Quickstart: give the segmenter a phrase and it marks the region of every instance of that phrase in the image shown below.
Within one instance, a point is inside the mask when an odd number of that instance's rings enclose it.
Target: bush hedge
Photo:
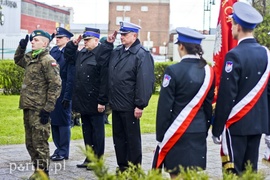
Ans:
[[[140,166],[135,166],[130,163],[128,169],[122,173],[120,172],[116,173],[110,172],[108,167],[106,166],[104,158],[98,159],[96,155],[94,154],[93,149],[89,146],[87,146],[85,151],[81,146],[81,150],[86,156],[90,162],[87,166],[92,169],[95,175],[98,180],[169,180],[170,178],[164,177],[161,170],[155,169],[151,169],[146,171]],[[223,180],[262,180],[266,179],[265,174],[261,172],[256,172],[252,170],[252,165],[249,163],[245,165],[246,169],[242,174],[238,176],[223,170]],[[212,179],[210,175],[205,171],[201,170],[200,168],[190,167],[185,169],[180,166],[180,172],[174,180],[207,180]]]
[[[16,65],[13,60],[0,60],[0,86],[3,90],[4,94],[10,94],[14,95],[19,94],[24,74],[24,69]],[[156,62],[155,65],[155,86],[154,84],[155,91],[159,91],[163,78],[166,67],[177,62]]]
[[[13,60],[0,60],[0,88],[4,89],[3,90],[3,93],[7,95],[15,95],[20,93],[20,90],[24,74],[24,69],[16,65]]]
[[[160,90],[160,86],[162,82],[164,75],[164,74],[166,67],[175,63],[177,62],[173,62],[173,61],[171,62],[156,62],[155,65],[155,83],[154,87],[156,91],[159,91]]]

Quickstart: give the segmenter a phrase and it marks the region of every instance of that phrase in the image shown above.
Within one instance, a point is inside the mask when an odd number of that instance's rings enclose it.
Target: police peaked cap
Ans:
[[[176,32],[178,33],[178,37],[176,42],[174,43],[177,44],[178,44],[182,42],[187,43],[197,44],[201,44],[202,39],[205,39],[205,36],[204,36],[200,33],[192,29],[184,27],[178,27],[180,28],[176,28]]]
[[[249,29],[253,29],[255,28],[257,24],[261,23],[263,20],[263,18],[261,14],[254,8],[250,5],[246,3],[242,2],[237,2],[233,4],[233,12],[232,17],[236,23],[237,23],[243,27]]]
[[[138,33],[141,28],[141,27],[135,24],[129,22],[121,21],[120,24],[120,31],[119,29],[118,33],[123,34],[130,33],[128,32],[133,32]]]
[[[57,27],[56,29],[56,33],[55,37],[66,37],[70,39],[72,36],[73,38],[73,34],[69,31],[64,28],[60,27]]]
[[[95,37],[99,39],[100,37],[100,29],[94,28],[85,27],[85,30],[83,34],[83,39],[89,39]]]

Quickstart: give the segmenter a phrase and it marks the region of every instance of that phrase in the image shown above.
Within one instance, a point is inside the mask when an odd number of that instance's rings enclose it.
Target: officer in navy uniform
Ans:
[[[166,68],[158,102],[156,121],[156,139],[158,143],[153,162],[153,168],[162,168],[162,165],[169,172],[172,179],[176,177],[180,172],[179,166],[186,168],[191,167],[195,168],[199,167],[205,170],[206,166],[206,155],[207,147],[206,140],[210,124],[210,120],[212,116],[212,105],[211,105],[214,95],[214,73],[211,67],[207,64],[206,60],[202,57],[203,53],[201,42],[205,37],[200,33],[189,28],[180,27],[176,29],[178,36],[176,44],[178,45],[178,51],[181,58],[180,62]],[[181,136],[177,136],[182,133],[184,134]],[[176,139],[173,141],[168,139]]]
[[[56,30],[56,36],[55,34],[56,42],[56,46],[53,47],[50,52],[51,56],[55,59],[60,66],[60,76],[62,80],[62,88],[60,96],[57,100],[54,111],[52,111],[50,115],[51,119],[52,134],[52,138],[56,147],[56,149],[51,157],[51,161],[60,161],[64,159],[69,159],[70,138],[71,134],[70,128],[71,124],[71,113],[72,93],[74,84],[75,68],[74,64],[68,63],[64,57],[65,46],[69,41],[73,34],[67,30],[59,26]]]
[[[128,166],[128,162],[138,165],[141,164],[142,158],[141,138],[140,129],[140,119],[144,109],[147,105],[152,94],[154,85],[154,64],[153,59],[149,51],[143,48],[138,38],[139,26],[135,24],[127,22],[120,22],[120,31],[122,44],[115,48],[112,53],[109,64],[109,101],[112,111],[112,118],[113,138],[117,161],[120,171],[124,171]]]
[[[99,43],[100,33],[100,29],[86,27],[82,37],[84,41],[84,47],[81,51],[77,51],[78,45],[81,39],[81,35],[77,39],[69,42],[66,47],[65,55],[70,63],[74,61],[76,70],[73,103],[73,110],[81,114],[82,128],[85,146],[90,146],[98,158],[102,157],[104,153],[105,140],[104,117],[105,106],[108,102],[107,92],[108,90],[108,62],[113,46],[116,34],[108,36],[107,40],[102,43]],[[85,168],[88,170],[92,170],[87,166],[90,161],[86,158],[82,164],[77,164],[77,168]]]
[[[250,162],[254,171],[257,171],[258,154],[261,136],[264,132],[269,134],[270,124],[268,115],[269,109],[268,101],[269,97],[269,89],[270,85],[268,81],[269,71],[269,56],[267,48],[258,44],[253,36],[253,32],[256,25],[263,21],[263,18],[257,10],[248,4],[240,2],[236,2],[233,6],[232,25],[232,34],[234,39],[238,40],[238,45],[226,54],[218,94],[212,131],[214,144],[222,144],[222,160],[223,166],[226,170],[236,174],[241,174],[245,169],[248,162]],[[225,123],[227,128],[224,129]]]

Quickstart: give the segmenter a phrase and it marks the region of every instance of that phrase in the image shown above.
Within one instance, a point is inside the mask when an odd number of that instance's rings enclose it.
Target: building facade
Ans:
[[[139,38],[143,46],[147,48],[152,50],[153,53],[159,53],[160,47],[164,47],[168,44],[169,38],[169,27],[170,21],[169,23],[170,7],[170,0],[136,0],[138,1],[130,0],[109,0],[109,17],[108,32],[111,33],[116,30],[119,30],[119,21],[126,21],[137,24],[142,28],[139,33]]]
[[[32,0],[22,0],[21,9],[21,29],[26,30],[28,30],[28,32],[31,32],[36,29],[42,29],[48,31],[49,33],[53,33],[54,32],[56,27],[59,26],[64,27],[69,29],[70,19],[70,11],[55,7],[39,2]]]
[[[47,31],[51,34],[55,32],[55,28],[58,26],[64,27],[68,29],[70,28],[70,16],[73,12],[73,8],[64,8],[51,6],[49,5],[32,0],[0,0],[0,51],[1,59],[12,59],[21,38],[24,38],[26,34],[30,34],[34,30],[39,29],[43,29]],[[28,42],[27,51],[31,49],[31,43]]]

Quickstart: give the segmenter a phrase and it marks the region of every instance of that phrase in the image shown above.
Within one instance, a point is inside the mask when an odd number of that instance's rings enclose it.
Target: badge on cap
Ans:
[[[232,71],[233,67],[233,62],[231,61],[227,61],[225,65],[225,70],[228,74],[229,73]]]
[[[171,78],[171,76],[167,74],[165,74],[164,77],[162,85],[163,87],[167,87],[169,85]]]

